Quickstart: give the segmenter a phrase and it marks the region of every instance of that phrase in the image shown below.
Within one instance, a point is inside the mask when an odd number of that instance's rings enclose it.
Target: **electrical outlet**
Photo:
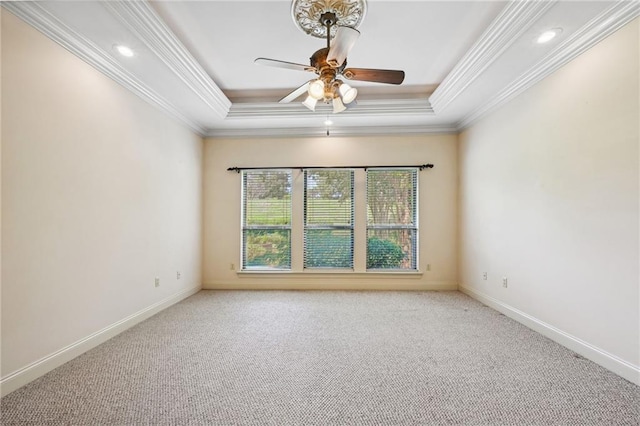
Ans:
[[[487,272],[483,272],[483,280],[487,280],[488,276]]]
[[[159,277],[156,277],[155,280],[155,287],[159,287],[160,285],[160,281]]]
[[[180,280],[179,279],[181,278],[181,274],[180,271],[177,271],[176,275],[176,279]]]
[[[502,286],[505,288],[509,287],[508,286],[508,282],[507,277],[503,277],[502,280]]]
[[[234,263],[230,263],[230,270],[235,270],[235,265]]]
[[[426,270],[429,271],[431,271],[431,265],[429,264],[426,265]]]

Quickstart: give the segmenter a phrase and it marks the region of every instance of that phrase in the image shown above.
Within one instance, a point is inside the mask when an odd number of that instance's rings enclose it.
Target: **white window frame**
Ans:
[[[346,270],[353,271],[355,259],[355,172],[353,169],[337,168],[328,168],[316,169],[311,168],[303,170],[303,213],[304,217],[303,222],[303,270]],[[307,204],[308,194],[307,190],[308,172],[341,171],[350,172],[351,183],[350,194],[351,211],[350,224],[332,225],[328,224],[316,225],[311,225],[307,224]],[[350,231],[350,261],[348,266],[341,267],[325,266],[309,266],[307,263],[308,254],[307,249],[307,230]]]
[[[292,248],[293,236],[292,221],[293,223],[293,211],[292,196],[289,200],[289,210],[291,214],[290,220],[288,225],[246,225],[246,205],[247,201],[246,194],[246,176],[251,173],[268,172],[285,172],[289,174],[289,179],[291,186],[293,177],[291,169],[252,169],[250,170],[242,170],[241,179],[241,243],[240,248],[241,252],[240,263],[242,271],[291,271],[292,267],[292,260],[293,252]],[[289,264],[288,268],[277,268],[265,266],[246,266],[246,243],[245,239],[247,230],[287,230],[289,234]]]
[[[372,167],[366,170],[365,188],[366,198],[366,207],[368,212],[369,206],[369,171],[377,172],[384,171],[409,171],[413,172],[415,185],[413,189],[413,209],[412,225],[394,224],[370,224],[367,217],[366,221],[365,250],[367,260],[369,255],[368,250],[369,230],[409,230],[413,231],[413,239],[412,244],[413,260],[411,268],[366,268],[367,272],[379,272],[383,271],[404,272],[415,272],[419,271],[419,217],[419,169],[415,167],[381,168]]]

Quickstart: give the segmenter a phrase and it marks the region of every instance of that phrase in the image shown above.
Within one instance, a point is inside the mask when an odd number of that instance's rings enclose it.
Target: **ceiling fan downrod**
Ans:
[[[323,13],[320,17],[320,23],[326,27],[327,48],[330,48],[331,32],[331,27],[337,22],[337,18],[335,13],[327,11]]]

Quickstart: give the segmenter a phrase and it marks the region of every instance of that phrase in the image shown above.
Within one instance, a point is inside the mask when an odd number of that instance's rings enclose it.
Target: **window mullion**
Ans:
[[[292,271],[297,272],[301,272],[303,268],[304,236],[304,184],[303,171],[294,169],[292,183],[292,222],[291,247],[292,251],[291,264]]]
[[[366,272],[366,252],[367,230],[367,215],[366,192],[366,171],[362,169],[355,170],[354,184],[354,272]]]

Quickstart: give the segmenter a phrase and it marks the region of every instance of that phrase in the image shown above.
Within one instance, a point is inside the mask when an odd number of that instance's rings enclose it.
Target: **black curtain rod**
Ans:
[[[283,167],[231,167],[226,170],[229,171],[235,171],[238,173],[243,170],[261,170],[284,169],[298,169],[302,170],[307,169],[355,169],[382,168],[418,168],[422,171],[426,168],[432,168],[435,166],[432,164],[424,164],[420,165],[398,165],[376,166],[305,166]]]

